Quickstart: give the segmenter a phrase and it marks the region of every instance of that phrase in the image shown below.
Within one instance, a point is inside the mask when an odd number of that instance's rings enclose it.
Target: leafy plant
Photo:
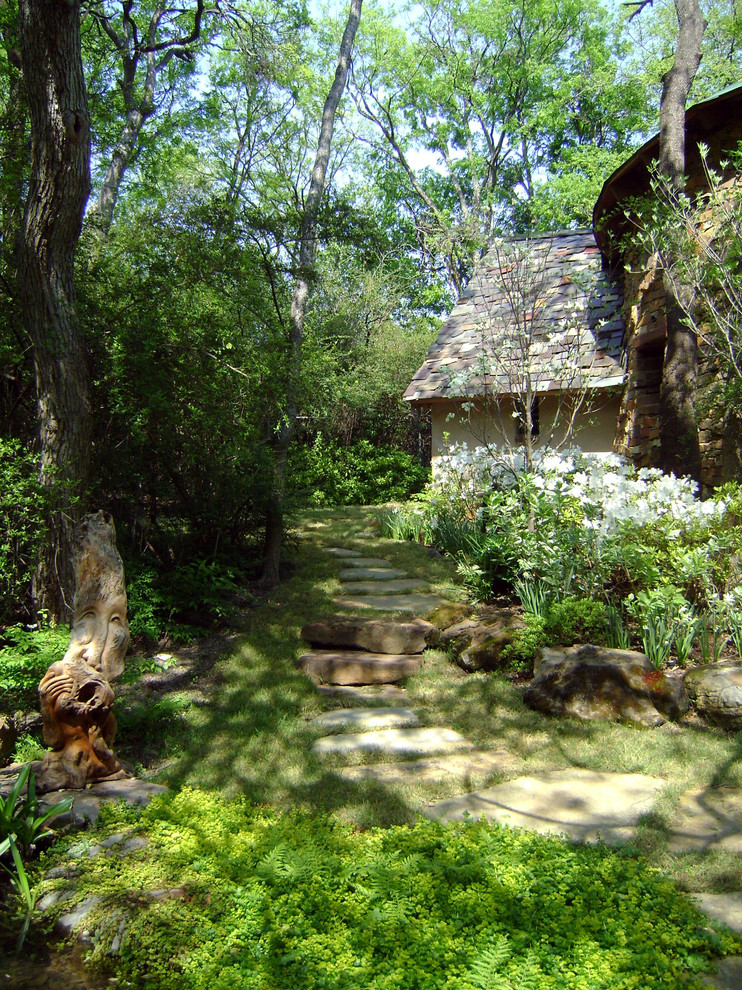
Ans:
[[[422,467],[417,459],[403,451],[389,447],[378,447],[366,439],[350,446],[343,446],[318,434],[311,447],[300,448],[294,455],[293,470],[294,485],[308,497],[310,504],[320,506],[380,503],[405,500],[421,489],[429,479],[429,469]]]
[[[7,838],[0,842],[0,866],[9,874],[11,886],[15,889],[22,903],[24,910],[24,919],[16,944],[16,953],[20,954],[27,935],[36,905],[37,895],[30,885],[23,861],[14,835],[10,834]],[[1,858],[9,850],[11,854],[13,863],[12,869],[1,862]]]
[[[624,613],[621,609],[613,605],[606,606],[606,644],[609,648],[627,650],[631,648],[631,636],[628,628],[626,624]]]
[[[21,770],[7,797],[0,797],[0,841],[13,836],[26,857],[40,840],[52,834],[50,830],[42,831],[47,822],[53,818],[68,812],[72,805],[72,798],[67,798],[57,802],[45,811],[41,811],[35,788],[35,781],[30,764],[26,764]]]
[[[38,481],[38,467],[35,455],[16,440],[0,437],[0,624],[19,612],[19,606],[27,596],[29,584],[38,549],[45,538],[46,498]]]
[[[549,610],[550,603],[546,586],[543,581],[523,577],[514,583],[514,590],[520,599],[525,611],[544,618]]]
[[[28,627],[15,625],[4,629],[0,635],[0,704],[5,711],[35,708],[38,703],[37,691],[39,682],[51,664],[62,658],[69,643],[69,630],[62,627]]]
[[[67,798],[57,802],[45,811],[40,810],[35,788],[35,781],[30,764],[26,764],[21,770],[7,797],[0,797],[0,865],[9,875],[11,884],[21,900],[25,911],[23,923],[17,942],[17,952],[21,952],[35,908],[37,896],[30,885],[22,858],[29,856],[38,842],[52,834],[51,830],[44,830],[45,825],[53,818],[68,812],[72,805],[72,798]],[[12,867],[3,863],[1,858],[9,852],[12,859]]]
[[[570,596],[559,602],[554,602],[547,606],[545,617],[544,633],[550,642],[566,645],[577,643],[589,643],[600,645],[604,643],[606,638],[607,608],[604,603],[593,599],[579,598]]]
[[[679,617],[687,612],[689,605],[679,589],[671,585],[663,585],[653,589],[629,596],[626,602],[627,609],[640,626],[643,649],[655,668],[660,669],[669,659],[675,639]]]

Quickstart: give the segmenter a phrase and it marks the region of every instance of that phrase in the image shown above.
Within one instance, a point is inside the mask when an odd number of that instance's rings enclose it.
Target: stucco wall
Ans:
[[[515,422],[512,416],[513,405],[506,399],[502,405],[500,414],[490,409],[488,414],[480,404],[466,412],[458,403],[442,402],[432,406],[431,415],[432,441],[432,463],[435,475],[436,463],[452,444],[466,442],[470,448],[486,443],[499,447],[503,439],[501,424],[505,424],[510,443],[514,442]],[[616,422],[619,411],[620,395],[606,390],[606,394],[600,394],[589,409],[587,405],[576,414],[573,443],[590,452],[610,452],[613,448]],[[557,400],[554,396],[543,395],[539,397],[541,422],[546,425],[552,422],[557,406]],[[563,445],[565,433],[563,429],[553,434],[554,445]],[[545,441],[542,435],[536,442],[536,446]]]

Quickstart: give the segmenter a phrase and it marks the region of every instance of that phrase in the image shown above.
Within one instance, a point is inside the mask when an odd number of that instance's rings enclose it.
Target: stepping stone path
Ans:
[[[372,781],[383,784],[436,783],[454,778],[466,784],[473,775],[488,776],[512,769],[519,759],[506,750],[476,751],[472,743],[449,727],[420,727],[400,681],[421,669],[422,653],[435,630],[420,618],[367,618],[347,615],[305,625],[301,634],[314,648],[298,661],[323,694],[356,700],[368,706],[328,711],[311,721],[321,734],[312,746],[315,755],[333,760],[337,774],[352,782]],[[424,814],[448,822],[468,815],[588,842],[623,843],[631,838],[641,816],[651,811],[666,781],[641,774],[601,773],[579,768],[530,775],[447,800],[429,803]],[[425,582],[409,577],[382,558],[341,547],[327,547],[326,552],[339,560],[343,594],[334,599],[342,607],[425,615],[442,602],[437,596],[425,592]],[[669,832],[669,847],[674,853],[719,848],[742,851],[742,789],[719,788],[683,794]],[[742,893],[699,895],[696,900],[709,917],[742,932]],[[742,989],[742,957],[722,960],[716,975],[703,978],[703,984],[722,990]],[[351,757],[373,755],[375,763],[356,765]],[[351,765],[336,765],[345,758]]]
[[[358,609],[372,609],[380,611],[426,613],[441,603],[441,598],[424,590],[428,587],[424,579],[410,577],[402,570],[392,567],[389,561],[381,557],[365,556],[358,552],[339,547],[332,547],[325,550],[340,561],[339,579],[343,585],[343,593],[335,598],[336,605]]]

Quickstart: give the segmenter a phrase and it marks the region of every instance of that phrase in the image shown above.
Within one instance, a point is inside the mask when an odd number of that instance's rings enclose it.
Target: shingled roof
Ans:
[[[621,384],[625,380],[622,362],[623,325],[621,288],[604,270],[592,230],[553,233],[514,240],[491,250],[485,257],[445,324],[405,393],[405,400],[421,405],[476,396],[487,389],[503,395],[513,391],[512,380],[502,373],[502,362],[487,361],[487,351],[494,341],[512,340],[511,348],[519,338],[514,326],[513,304],[507,300],[514,287],[507,263],[508,243],[521,259],[527,250],[533,259],[531,271],[538,287],[539,302],[532,315],[536,346],[530,346],[529,363],[536,391],[547,392],[573,387],[577,377],[581,387],[604,388]]]

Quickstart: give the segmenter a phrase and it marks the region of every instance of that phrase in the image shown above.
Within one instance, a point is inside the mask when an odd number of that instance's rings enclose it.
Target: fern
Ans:
[[[467,977],[472,986],[480,990],[514,990],[511,982],[502,975],[501,970],[512,955],[507,936],[501,935],[496,938],[494,942],[479,952],[470,967]],[[518,990],[525,990],[523,985],[519,984]]]

